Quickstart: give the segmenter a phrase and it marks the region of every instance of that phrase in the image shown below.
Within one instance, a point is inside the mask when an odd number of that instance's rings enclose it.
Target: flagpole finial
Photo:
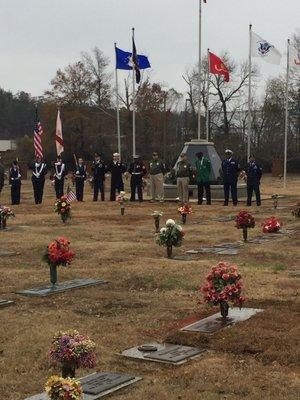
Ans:
[[[250,22],[249,27],[250,31],[252,28],[252,24]]]

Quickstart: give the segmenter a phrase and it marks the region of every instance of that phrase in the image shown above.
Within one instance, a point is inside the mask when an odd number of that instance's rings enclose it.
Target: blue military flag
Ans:
[[[115,47],[116,55],[116,69],[131,70],[133,69],[132,54],[131,52],[127,52]],[[142,69],[152,68],[149,61],[147,57],[143,55],[137,55],[137,60],[140,71]]]

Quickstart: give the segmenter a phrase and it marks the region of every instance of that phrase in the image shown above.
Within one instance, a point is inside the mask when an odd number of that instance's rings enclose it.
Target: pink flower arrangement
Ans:
[[[249,228],[254,228],[255,226],[255,220],[254,218],[249,212],[245,211],[240,211],[235,218],[236,226],[238,229]]]
[[[188,214],[192,213],[192,207],[190,205],[186,204],[178,208],[178,212],[182,215],[190,215]]]
[[[52,344],[49,351],[50,358],[56,362],[73,364],[77,368],[92,368],[96,365],[95,347],[95,343],[87,336],[81,334],[76,330],[71,330],[64,332],[59,332],[53,337]]]
[[[268,219],[262,224],[262,229],[263,233],[275,233],[279,231],[282,225],[283,224],[279,222],[276,217],[272,217]]]
[[[237,266],[233,265],[224,262],[220,262],[215,266],[213,266],[210,273],[206,275],[206,279],[207,283],[200,288],[204,296],[204,300],[212,305],[216,305],[222,302],[228,302],[230,301],[237,305],[241,307],[246,298],[241,295],[243,288],[243,284],[241,280],[241,275],[238,273]]]

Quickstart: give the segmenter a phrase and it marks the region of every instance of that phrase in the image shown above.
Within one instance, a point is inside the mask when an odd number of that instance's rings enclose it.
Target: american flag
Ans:
[[[43,133],[43,129],[40,121],[38,116],[38,112],[36,108],[35,118],[34,133],[34,143],[35,155],[39,157],[43,157],[43,155],[42,142],[41,137]]]
[[[69,203],[70,203],[76,200],[76,196],[72,189],[71,189],[69,185],[67,188],[67,194],[66,198]]]

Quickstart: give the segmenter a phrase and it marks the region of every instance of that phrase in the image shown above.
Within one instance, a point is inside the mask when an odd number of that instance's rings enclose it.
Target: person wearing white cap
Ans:
[[[224,191],[224,206],[228,206],[229,200],[229,193],[231,190],[231,194],[233,205],[236,206],[238,202],[237,191],[237,186],[238,176],[240,169],[239,164],[237,160],[233,158],[233,153],[231,149],[226,149],[225,154],[226,158],[222,162],[223,181]]]
[[[111,186],[110,201],[115,201],[116,199],[116,190],[119,193],[124,190],[123,174],[126,172],[126,165],[122,162],[121,161],[120,154],[118,153],[114,153],[112,162],[108,165],[108,170],[111,174]]]

